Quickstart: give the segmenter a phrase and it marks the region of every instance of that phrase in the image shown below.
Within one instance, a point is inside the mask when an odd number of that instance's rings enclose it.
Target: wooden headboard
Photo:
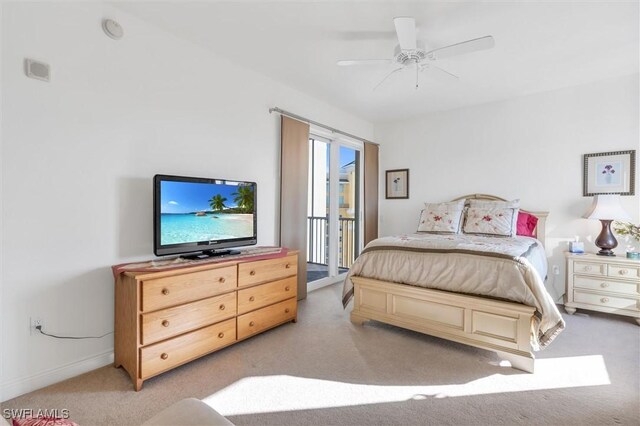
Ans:
[[[523,212],[536,216],[538,220],[534,233],[537,239],[546,247],[545,243],[546,229],[546,219],[549,213],[541,211],[531,211],[523,209],[519,209]],[[475,199],[479,200],[502,201],[509,201],[505,199],[497,196],[485,194],[471,194],[459,197],[458,197],[451,201],[457,201],[461,199]]]

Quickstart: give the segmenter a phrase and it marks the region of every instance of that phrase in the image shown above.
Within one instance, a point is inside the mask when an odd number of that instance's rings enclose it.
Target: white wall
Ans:
[[[375,126],[375,140],[381,143],[380,153],[381,171],[400,168],[410,168],[410,200],[381,200],[381,235],[414,232],[423,202],[440,202],[471,193],[489,193],[509,199],[520,198],[524,209],[548,211],[547,255],[551,256],[549,265],[557,265],[561,268],[559,277],[551,275],[547,286],[554,297],[564,294],[564,266],[563,251],[567,250],[567,242],[577,235],[592,242],[600,231],[600,222],[580,218],[590,204],[592,197],[582,197],[582,155],[587,153],[634,149],[640,150],[638,74],[627,77],[532,95],[511,100],[433,114],[406,121]],[[640,211],[640,197],[622,196],[623,206],[638,224]],[[586,247],[594,252],[596,246],[587,242]],[[640,191],[636,176],[636,195]]]
[[[29,317],[42,317],[48,331],[73,335],[90,335],[113,330],[113,281],[110,265],[152,257],[152,175],[159,173],[250,180],[258,183],[258,244],[269,245],[277,242],[279,167],[279,116],[267,113],[275,105],[369,139],[373,133],[373,125],[246,69],[240,68],[204,49],[177,38],[108,5],[78,3],[3,3],[2,16],[2,203],[2,311],[3,325],[0,357],[3,363],[0,401],[109,362],[113,345],[113,336],[99,340],[63,341],[29,334]],[[50,84],[24,77],[22,64],[25,57],[46,61],[53,68]],[[110,40],[99,27],[103,17],[114,17],[124,26],[125,36],[121,41]]]

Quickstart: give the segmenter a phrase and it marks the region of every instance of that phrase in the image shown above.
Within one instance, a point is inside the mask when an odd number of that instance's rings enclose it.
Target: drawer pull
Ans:
[[[249,274],[252,276],[254,276],[256,274],[255,270],[251,270]]]
[[[603,288],[605,288],[609,287],[609,284],[605,282],[604,282],[599,285]]]
[[[168,295],[170,293],[169,290],[170,289],[164,288],[163,287],[162,291],[161,291],[163,295]]]
[[[163,320],[162,322],[162,326],[164,327],[168,327],[170,324],[171,323],[167,320]]]
[[[602,303],[606,303],[609,302],[609,299],[605,297],[604,297],[600,299]]]
[[[219,307],[220,310],[225,310],[225,305],[223,304],[222,303]]]
[[[289,307],[288,309],[287,307],[285,310],[285,313],[289,313],[290,311]]]
[[[221,283],[225,283],[226,279],[224,277],[220,277],[218,281]]]
[[[224,333],[222,332],[221,331],[218,335],[219,338],[223,338],[224,337]]]
[[[628,272],[628,270],[626,269],[621,269],[620,271],[619,269],[619,274],[622,275],[626,275]]]
[[[255,324],[254,320],[253,322],[252,320],[249,324],[250,327],[253,327]]]
[[[249,299],[250,302],[253,302],[255,299],[254,295],[253,297],[252,295]]]
[[[291,266],[288,262],[285,266],[286,269],[290,269]]]
[[[591,269],[591,266],[588,265],[584,267],[584,270],[587,271],[591,271],[592,267]]]
[[[168,359],[168,354],[166,353],[162,353],[160,357],[162,357],[160,358],[164,360]]]
[[[290,287],[288,286],[286,286],[285,289],[285,291],[290,291]]]

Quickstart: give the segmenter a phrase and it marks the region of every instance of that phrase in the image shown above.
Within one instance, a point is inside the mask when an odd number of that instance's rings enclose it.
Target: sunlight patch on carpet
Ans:
[[[357,384],[284,375],[248,377],[240,380],[202,400],[224,416],[316,409],[396,402],[426,399],[430,397],[440,398],[576,387],[609,385],[610,381],[603,357],[598,355],[535,360],[535,374],[496,374],[461,384],[444,385],[396,386]]]

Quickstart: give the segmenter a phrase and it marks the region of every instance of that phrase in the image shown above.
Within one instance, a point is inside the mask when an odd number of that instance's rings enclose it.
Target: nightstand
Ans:
[[[601,256],[589,253],[581,254],[565,253],[567,265],[567,272],[565,302],[565,310],[570,314],[574,314],[577,308],[629,316],[634,318],[640,326],[640,260],[635,260],[619,256],[613,257]]]

